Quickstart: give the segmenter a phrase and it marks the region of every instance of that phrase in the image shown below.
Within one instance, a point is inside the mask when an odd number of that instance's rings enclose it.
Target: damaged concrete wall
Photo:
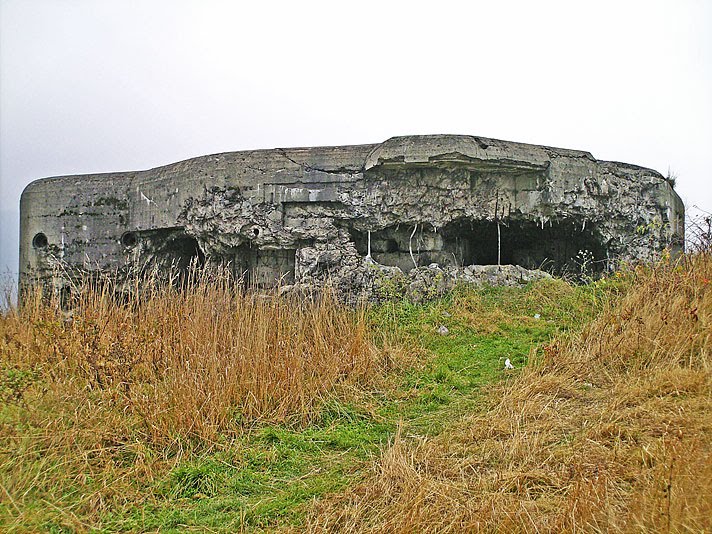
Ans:
[[[281,284],[319,285],[329,278],[343,290],[371,290],[383,277],[401,273],[413,277],[427,265],[462,274],[469,265],[512,264],[524,269],[566,273],[585,267],[597,273],[614,267],[618,261],[654,259],[666,247],[677,253],[683,245],[684,206],[668,181],[656,171],[628,164],[598,161],[590,153],[468,136],[439,135],[396,137],[376,145],[260,150],[204,156],[146,171],[41,179],[27,186],[21,198],[21,284],[40,278],[60,289],[72,273],[123,271],[135,265],[185,269],[191,261],[226,264],[249,281],[262,286]]]

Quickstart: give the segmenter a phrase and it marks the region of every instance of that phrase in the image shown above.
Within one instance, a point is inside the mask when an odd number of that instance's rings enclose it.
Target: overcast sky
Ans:
[[[396,135],[444,133],[467,134],[586,150],[598,158],[633,163],[678,175],[678,191],[687,205],[712,211],[712,6],[711,0],[628,1],[539,1],[398,2],[378,1],[278,2],[42,0],[0,0],[0,271],[16,273],[18,269],[18,202],[23,187],[36,178],[66,174],[145,169],[208,153],[259,148],[374,143]]]

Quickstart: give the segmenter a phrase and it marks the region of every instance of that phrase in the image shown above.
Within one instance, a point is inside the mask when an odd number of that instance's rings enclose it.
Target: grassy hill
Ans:
[[[144,531],[432,531],[544,531],[700,532],[712,529],[712,360],[712,257],[699,253],[674,263],[629,270],[583,287],[559,280],[544,281],[522,288],[460,288],[447,297],[422,305],[394,302],[352,310],[327,297],[317,300],[235,293],[223,278],[200,278],[187,292],[149,286],[140,298],[114,299],[110,283],[81,290],[71,314],[39,299],[0,315],[0,530],[21,532]]]

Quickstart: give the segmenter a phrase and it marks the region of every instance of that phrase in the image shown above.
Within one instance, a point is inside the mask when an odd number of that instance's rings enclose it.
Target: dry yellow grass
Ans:
[[[683,258],[676,263],[637,269],[632,291],[575,337],[546,347],[544,356],[523,370],[517,377],[488,392],[489,408],[462,420],[439,437],[425,441],[398,435],[364,482],[349,491],[316,504],[307,524],[309,530],[390,532],[709,532],[712,528],[712,259],[706,252]]]
[[[0,315],[0,502],[18,527],[37,504],[56,507],[70,529],[85,530],[85,519],[97,517],[110,502],[131,506],[143,502],[135,480],[149,482],[180,460],[183,451],[219,446],[257,421],[303,423],[318,412],[319,404],[340,389],[370,382],[390,364],[388,352],[375,348],[362,311],[343,307],[326,292],[318,300],[236,290],[227,277],[203,274],[183,292],[147,281],[140,295],[117,301],[112,284],[88,286],[76,292],[73,312],[68,313],[34,295],[21,310],[13,309]]]

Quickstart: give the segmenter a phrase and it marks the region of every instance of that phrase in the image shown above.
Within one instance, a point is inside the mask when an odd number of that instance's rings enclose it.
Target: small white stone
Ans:
[[[449,333],[449,329],[446,326],[442,325],[437,330],[440,335],[446,335]]]

